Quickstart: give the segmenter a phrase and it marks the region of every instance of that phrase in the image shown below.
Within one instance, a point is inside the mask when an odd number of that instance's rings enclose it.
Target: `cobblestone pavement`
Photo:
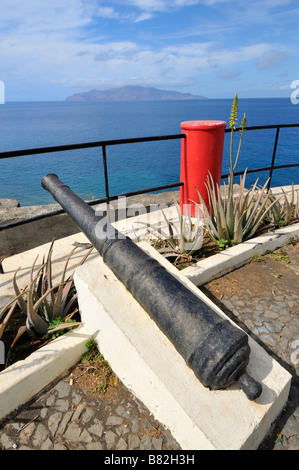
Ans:
[[[293,377],[288,401],[285,409],[274,425],[273,431],[259,448],[267,450],[299,450],[299,310],[299,242],[288,245],[282,249],[254,259],[249,264],[205,285],[201,290],[209,297],[229,316],[259,343],[286,369],[291,373]]]
[[[168,431],[161,426],[141,403],[120,383],[117,396],[121,401],[117,402],[103,399],[96,395],[70,384],[70,373],[29,403],[23,409],[6,421],[0,432],[0,444],[3,449],[34,450],[160,450],[180,449]]]
[[[71,383],[69,373],[21,409],[0,424],[0,449],[70,450],[74,449],[97,450],[180,450],[179,446],[165,428],[158,423],[143,405],[120,383],[114,398],[101,398]],[[298,295],[299,256],[298,245],[288,245],[284,250],[258,258],[247,265],[205,285],[200,289],[207,295],[252,336],[259,342],[293,375],[293,379],[289,398],[285,408],[274,424],[270,434],[260,446],[261,450],[299,450],[299,383],[298,379],[299,361],[299,328]]]

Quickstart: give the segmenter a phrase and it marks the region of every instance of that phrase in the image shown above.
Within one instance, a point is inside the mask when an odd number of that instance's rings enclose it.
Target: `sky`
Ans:
[[[149,0],[1,0],[0,19],[0,80],[5,89],[5,101],[50,101],[62,100],[75,93],[88,91],[92,89],[105,89],[129,85],[139,85],[200,95],[210,98],[231,98],[237,93],[240,98],[265,97],[288,97],[292,94],[291,83],[299,80],[299,1],[290,0]]]

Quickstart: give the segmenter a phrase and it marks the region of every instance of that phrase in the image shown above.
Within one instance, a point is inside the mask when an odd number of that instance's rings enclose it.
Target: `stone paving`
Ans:
[[[249,264],[205,285],[201,290],[207,295],[229,316],[259,343],[293,376],[289,398],[285,410],[274,425],[272,434],[266,439],[261,448],[265,449],[286,450],[299,450],[299,304],[298,300],[299,284],[299,243],[297,242],[267,255],[258,257]]]
[[[0,449],[65,450],[81,449],[88,450],[180,450],[179,446],[170,434],[121,383],[117,400],[101,398],[71,384],[71,375],[69,374],[50,387],[21,409],[0,424]],[[299,450],[299,322],[298,295],[299,253],[298,244],[288,245],[283,251],[266,255],[233,272],[202,286],[202,291],[207,295],[252,336],[266,348],[293,376],[290,394],[286,407],[273,425],[271,432],[260,446],[260,450]]]
[[[118,396],[122,396],[121,401],[107,400],[71,384],[71,373],[60,380],[29,403],[22,410],[8,418],[0,429],[0,448],[7,450],[115,450],[123,451],[130,450],[172,450],[180,448],[167,430],[157,422],[144,406],[120,383],[121,391],[118,390]]]

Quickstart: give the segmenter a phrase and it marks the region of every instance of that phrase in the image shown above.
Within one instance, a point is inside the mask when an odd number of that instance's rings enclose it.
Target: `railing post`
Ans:
[[[269,191],[270,190],[272,177],[275,161],[277,148],[278,141],[280,128],[278,127],[277,126],[275,141],[272,158],[271,165],[271,167],[269,177],[269,181],[267,187],[267,191]]]
[[[110,198],[109,191],[108,172],[107,163],[106,146],[104,145],[103,144],[102,149],[103,164],[104,170],[105,189],[105,191],[107,200],[107,204],[109,201],[109,196]]]
[[[182,132],[187,136],[182,140],[181,157],[181,174],[180,179],[184,182],[184,186],[180,189],[180,204],[181,212],[186,215],[191,208],[191,216],[194,216],[196,212],[196,206],[193,202],[199,202],[197,190],[199,191],[208,208],[209,206],[207,192],[205,184],[210,173],[214,183],[220,185],[223,153],[224,137],[226,122],[205,120],[206,121],[188,121],[181,123]]]

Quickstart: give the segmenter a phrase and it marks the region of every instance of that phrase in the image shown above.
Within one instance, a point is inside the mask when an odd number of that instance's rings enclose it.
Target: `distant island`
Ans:
[[[187,100],[206,99],[202,96],[194,95],[190,93],[182,93],[175,91],[162,90],[150,87],[134,86],[126,86],[118,88],[114,88],[103,90],[98,90],[94,89],[87,92],[77,93],[66,98],[66,101],[88,102],[95,101],[116,101],[139,100],[145,100],[149,101],[156,100]]]

